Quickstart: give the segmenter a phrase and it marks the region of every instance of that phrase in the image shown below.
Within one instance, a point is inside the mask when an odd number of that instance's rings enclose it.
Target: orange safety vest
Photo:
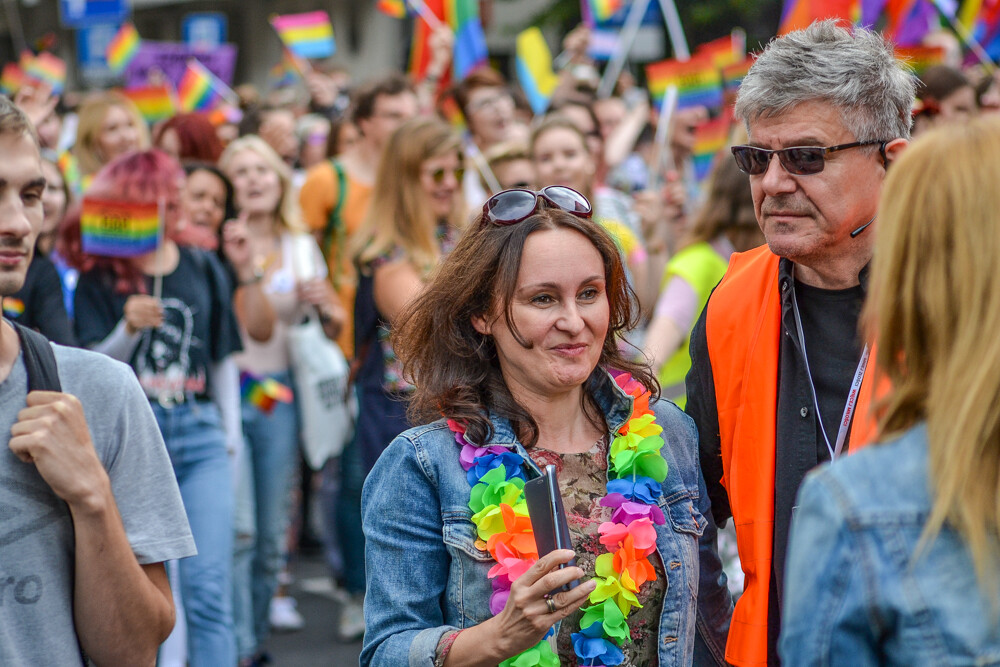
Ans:
[[[726,660],[735,666],[767,665],[767,630],[769,587],[772,565],[774,510],[776,427],[780,343],[782,332],[779,281],[779,258],[764,247],[733,255],[727,272],[707,303],[706,325],[707,345],[715,386],[723,471],[722,485],[726,488],[733,516],[741,564],[745,574],[745,591],[736,605],[727,641]],[[850,452],[873,440],[877,426],[871,414],[874,348],[861,385],[848,447]]]

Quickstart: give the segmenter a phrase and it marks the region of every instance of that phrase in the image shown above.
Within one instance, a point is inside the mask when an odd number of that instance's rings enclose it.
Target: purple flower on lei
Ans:
[[[655,523],[662,526],[665,522],[665,517],[661,509],[656,504],[646,504],[629,501],[622,493],[611,493],[600,501],[600,505],[615,509],[610,520],[614,523],[621,523],[627,525],[640,518],[649,518]]]
[[[475,459],[487,455],[494,455],[501,454],[511,451],[507,447],[500,445],[496,445],[485,447],[479,447],[470,443],[464,442],[464,437],[460,434],[456,434],[456,440],[463,446],[460,455],[460,463],[466,472],[475,465]]]

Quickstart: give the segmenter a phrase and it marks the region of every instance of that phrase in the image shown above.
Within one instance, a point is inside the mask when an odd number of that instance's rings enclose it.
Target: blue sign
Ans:
[[[226,42],[227,36],[227,18],[224,14],[217,12],[186,13],[182,21],[182,34],[184,43],[194,49],[207,51],[216,49]]]
[[[112,76],[106,60],[106,51],[108,45],[119,29],[119,25],[115,23],[97,24],[78,29],[76,33],[77,49],[77,63],[81,76],[90,81],[106,79]]]
[[[80,28],[100,24],[120,23],[130,14],[130,7],[127,0],[60,0],[59,5],[61,22],[64,27],[71,28]]]

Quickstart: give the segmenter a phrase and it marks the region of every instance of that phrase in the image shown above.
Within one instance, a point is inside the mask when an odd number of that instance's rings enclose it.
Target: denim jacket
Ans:
[[[489,599],[492,589],[487,573],[494,563],[490,554],[475,547],[476,534],[469,507],[470,485],[458,459],[460,450],[444,420],[408,430],[395,439],[379,459],[364,485],[362,506],[366,548],[367,588],[365,604],[366,631],[360,665],[431,666],[438,642],[446,632],[476,625],[490,618]],[[690,665],[696,655],[700,664],[721,664],[732,606],[718,559],[707,549],[709,566],[699,568],[699,538],[704,534],[714,545],[715,529],[698,464],[696,433],[691,419],[670,402],[658,401],[653,406],[665,443],[662,453],[669,467],[659,504],[668,518],[666,525],[657,527],[657,548],[667,574],[668,587],[660,619],[658,655],[661,667]],[[605,373],[599,373],[593,395],[613,433],[631,416],[632,402]],[[487,445],[505,445],[523,456],[526,465],[539,472],[505,419],[493,416],[494,435]]]
[[[915,561],[916,548],[933,505],[928,480],[927,434],[925,425],[918,425],[896,440],[871,447],[812,473],[803,484],[792,524],[785,583],[785,601],[779,651],[785,665],[908,665],[1000,665],[1000,627],[976,578],[971,556],[963,539],[947,526]]]

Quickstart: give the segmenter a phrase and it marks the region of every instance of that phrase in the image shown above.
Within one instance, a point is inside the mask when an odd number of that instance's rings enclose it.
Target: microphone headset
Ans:
[[[867,229],[875,220],[875,215],[870,220],[857,228],[850,233],[850,237],[855,238]]]

